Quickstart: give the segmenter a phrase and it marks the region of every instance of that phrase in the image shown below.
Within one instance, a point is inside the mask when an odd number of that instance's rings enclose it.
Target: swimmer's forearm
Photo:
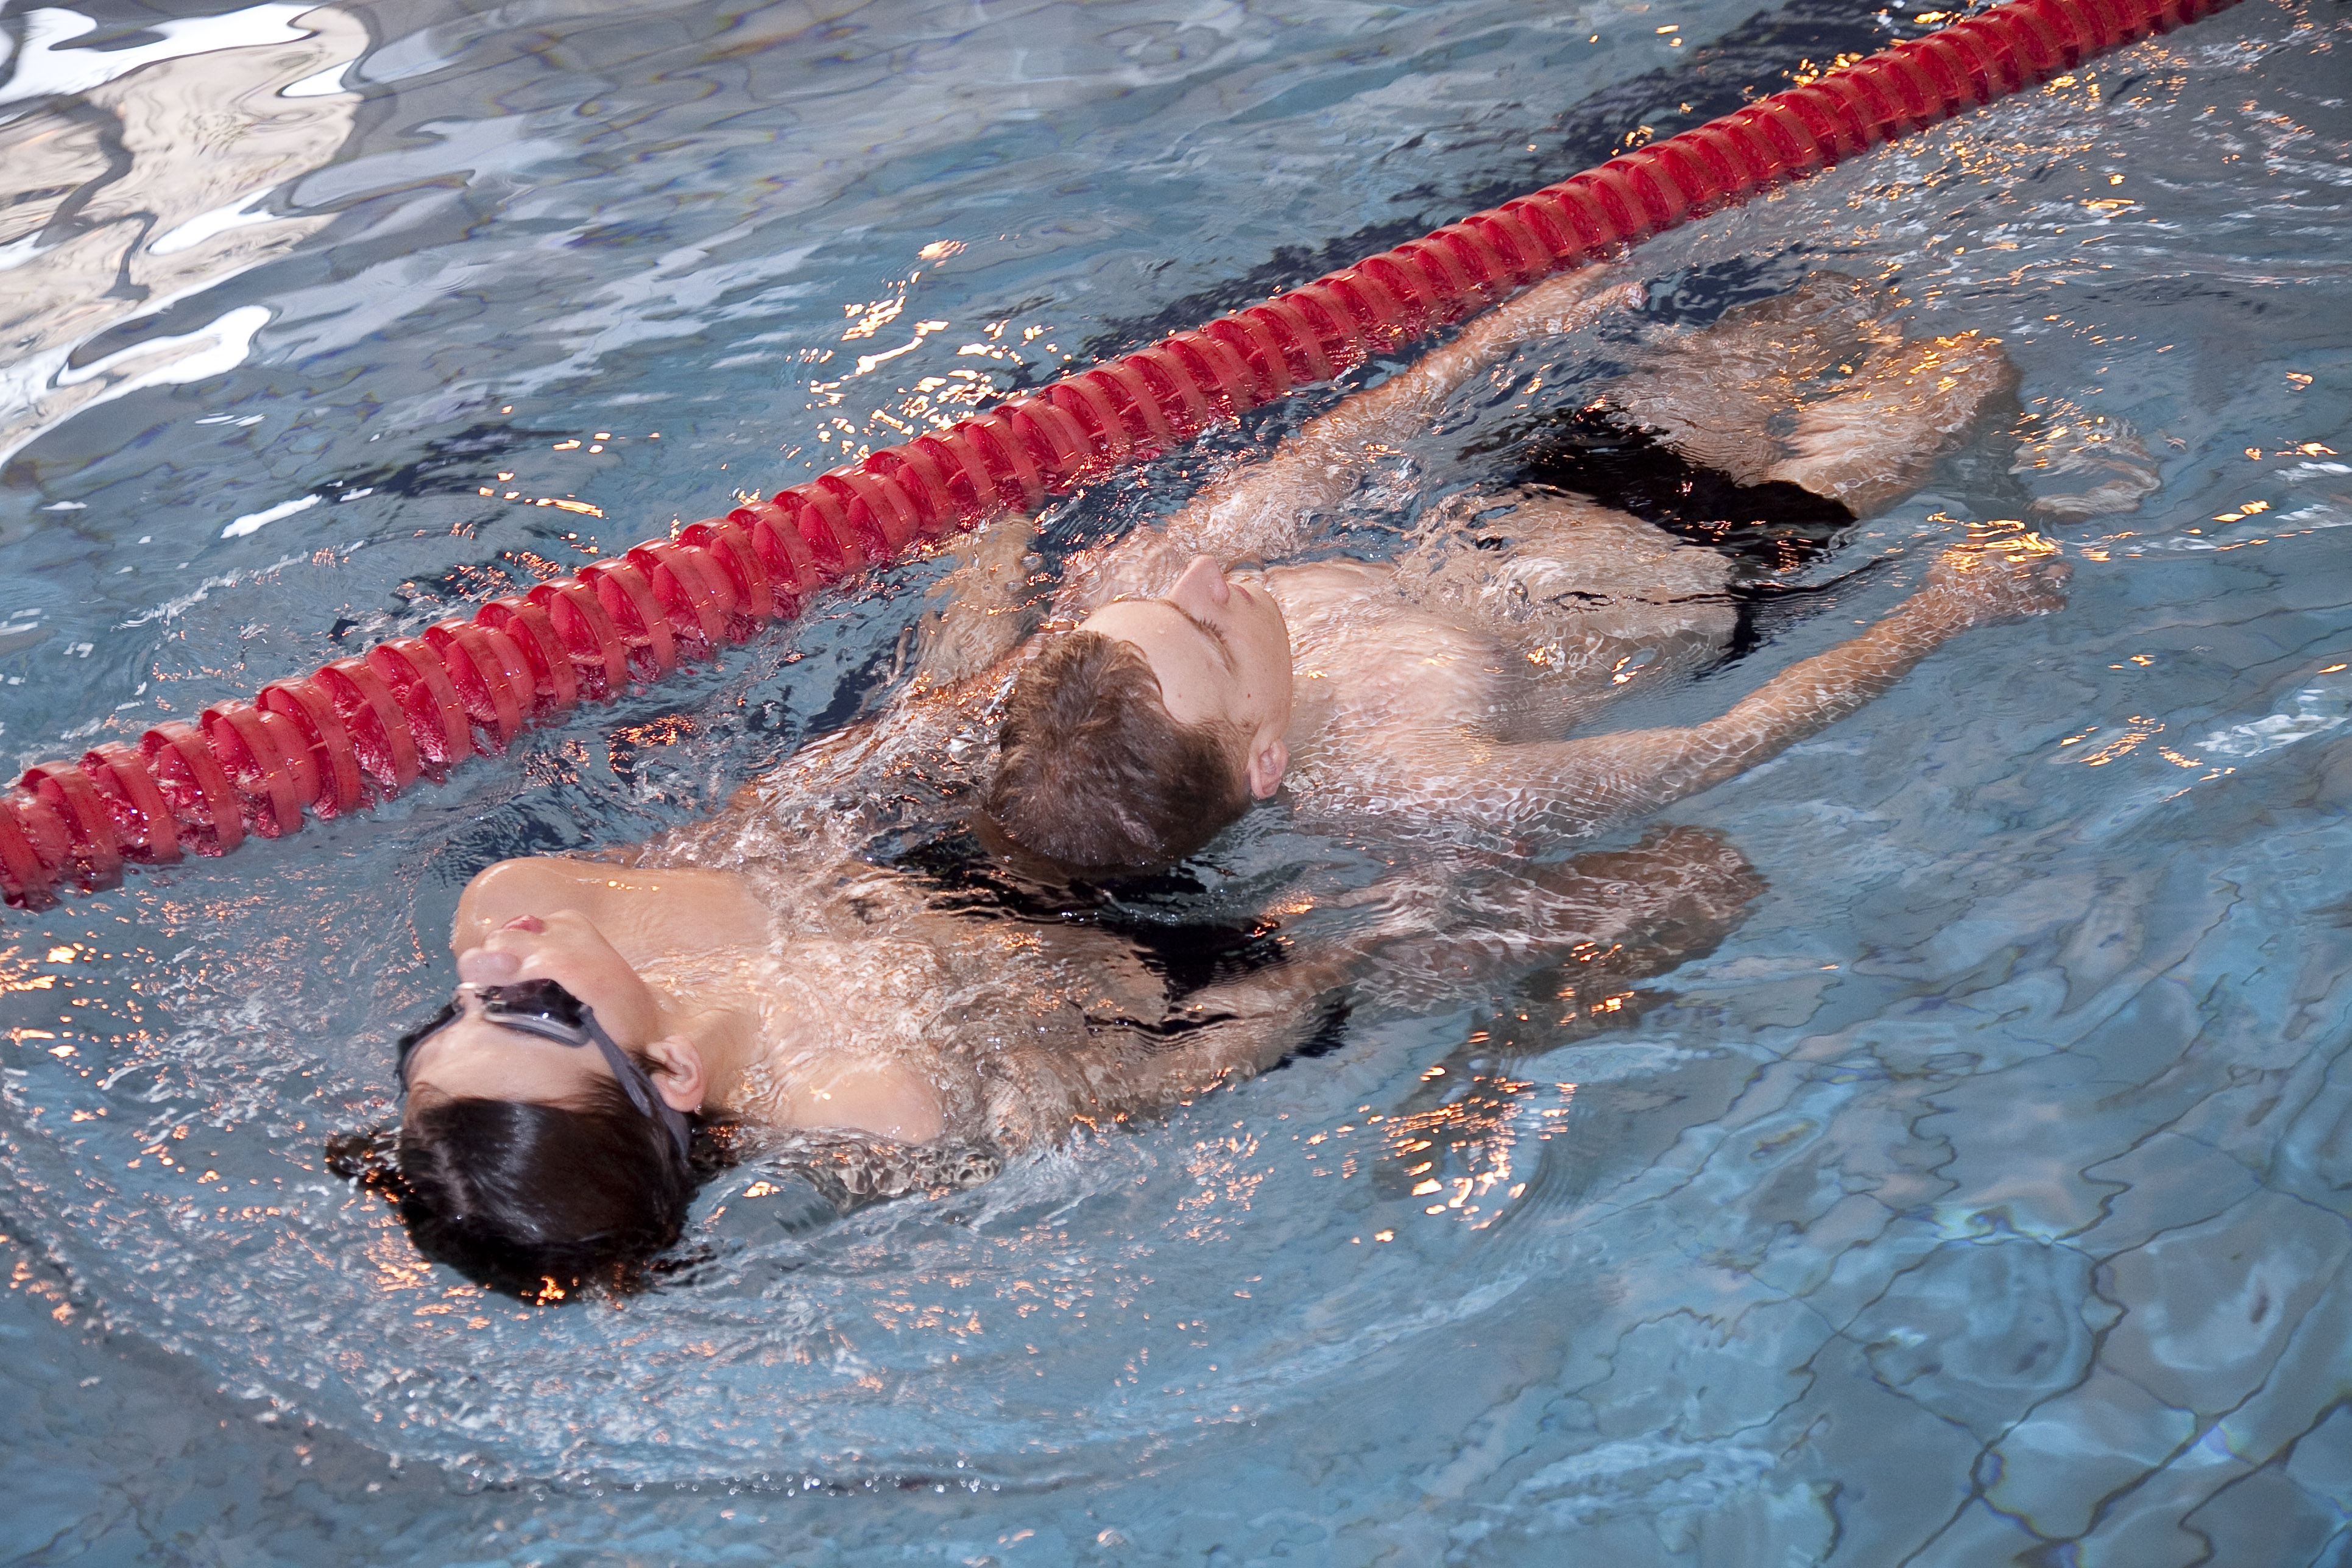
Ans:
[[[1035,541],[1035,518],[1017,516],[998,519],[964,541],[960,551],[966,560],[940,580],[932,592],[947,600],[936,615],[919,623],[919,652],[902,698],[956,686],[991,669],[1015,648],[1034,626],[1034,616],[1024,601],[1029,583],[1024,564]]]
[[[1306,521],[1346,501],[1375,458],[1424,432],[1453,392],[1524,342],[1580,329],[1611,309],[1638,297],[1638,291],[1596,288],[1598,274],[1581,274],[1541,283],[1476,321],[1467,331],[1370,389],[1354,394],[1281,443],[1268,458],[1208,488],[1164,523],[1136,531],[1096,561],[1076,565],[1060,607],[1064,614],[1087,614],[1123,594],[1163,594],[1190,562],[1205,553],[1229,564],[1247,559],[1275,560],[1297,552],[1306,542]]]
[[[1929,570],[1926,586],[1856,638],[1786,669],[1717,721],[1684,731],[1651,732],[1664,753],[1647,790],[1636,790],[1632,805],[1653,807],[1711,787],[1822,730],[1885,693],[1940,644],[1972,628],[2053,612],[2063,606],[2067,568],[2048,542],[2030,534],[1947,550]]]
[[[1178,1016],[1225,1015],[1227,1022],[1276,1043],[1307,1027],[1302,1021],[1318,1016],[1317,1007],[1343,991],[1371,957],[1371,947],[1341,942],[1326,944],[1304,953],[1293,952],[1281,963],[1242,980],[1205,988],[1189,997]],[[1271,1059],[1277,1059],[1289,1046],[1276,1044]]]
[[[1606,826],[1721,783],[1835,722],[1886,691],[1940,644],[1969,629],[2054,612],[2063,606],[2068,569],[2049,542],[2024,534],[1947,550],[1937,557],[1919,592],[1858,637],[1784,670],[1718,720],[1681,730],[1648,731],[1567,743],[1583,754],[1562,769],[1555,818]]]
[[[1932,650],[1968,626],[1937,604],[1915,602],[1895,610],[1856,638],[1785,669],[1717,720],[1694,727],[1684,764],[1663,772],[1654,806],[1701,792],[1765,761],[1853,713],[1892,689]]]
[[[982,1063],[991,1118],[1000,1147],[1009,1154],[1060,1142],[1075,1125],[1099,1127],[1137,1117],[1157,1115],[1267,1070],[1310,1038],[1327,1015],[1320,1010],[1267,1006],[1270,995],[1244,984],[1202,992],[1155,1027],[1090,1026],[1083,1047],[1028,1047],[999,1053]],[[1319,990],[1299,992],[1299,1000],[1312,1000]]]
[[[1431,794],[1451,799],[1456,815],[1496,831],[1580,837],[1604,832],[1736,776],[1857,710],[1892,687],[1936,646],[1963,627],[1936,612],[1907,605],[1855,639],[1786,669],[1717,720],[1686,727],[1620,732],[1579,740],[1506,745],[1431,779]]]

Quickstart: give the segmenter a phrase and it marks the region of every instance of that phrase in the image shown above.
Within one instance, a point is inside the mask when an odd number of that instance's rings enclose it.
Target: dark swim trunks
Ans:
[[[1803,566],[1833,548],[1857,521],[1844,504],[1781,480],[1747,486],[1678,454],[1649,431],[1623,423],[1605,406],[1557,411],[1534,423],[1517,426],[1496,447],[1509,482],[1539,484],[1587,498],[1735,557],[1757,574],[1779,574]]]
[[[900,848],[886,861],[926,887],[932,908],[966,918],[1051,925],[1085,924],[1097,927],[1127,941],[1146,966],[1165,978],[1171,999],[1280,963],[1287,952],[1272,921],[1253,918],[1201,918],[1195,914],[1207,889],[1182,867],[1050,887],[1029,880],[990,854],[968,828],[954,828]]]
[[[1738,622],[1726,656],[1733,659],[1774,637],[1783,627],[1833,606],[1839,596],[1874,570],[1874,563],[1826,584],[1800,588],[1777,580],[1831,552],[1858,521],[1845,504],[1780,479],[1748,486],[1677,453],[1651,431],[1627,423],[1605,404],[1554,412],[1512,427],[1484,449],[1498,457],[1506,483],[1541,485],[1593,500],[1732,557],[1743,568],[1730,588],[1738,604]]]
[[[1273,920],[1200,908],[1207,889],[1185,867],[1050,886],[1029,880],[991,853],[969,828],[952,828],[897,851],[887,862],[927,888],[930,907],[963,919],[1051,926],[1091,925],[1125,941],[1138,960],[1164,981],[1170,1015],[1161,1020],[1127,1019],[1120,1026],[1130,1037],[1159,1037],[1173,1049],[1192,1031],[1220,1019],[1213,1016],[1178,1017],[1175,1009],[1193,993],[1288,963],[1291,950]],[[1318,1020],[1283,1057],[1282,1062],[1324,1055],[1345,1044],[1345,1001],[1323,1002]]]

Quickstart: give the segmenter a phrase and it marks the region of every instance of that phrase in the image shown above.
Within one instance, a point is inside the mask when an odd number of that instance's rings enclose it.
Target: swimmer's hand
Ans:
[[[1904,608],[1904,613],[1934,623],[1945,635],[2056,612],[2067,605],[2065,587],[2072,568],[2058,556],[2056,544],[2034,533],[2024,532],[1988,542],[1946,549],[1927,573],[1926,584]]]
[[[1475,321],[1459,341],[1475,351],[1493,353],[1585,329],[1612,308],[1637,309],[1647,298],[1644,285],[1624,282],[1616,268],[1592,266],[1540,281]]]
[[[1016,516],[999,519],[961,541],[957,551],[963,562],[932,586],[931,596],[943,601],[937,614],[918,622],[919,654],[905,696],[910,698],[956,687],[992,670],[1034,627],[1038,616],[1027,600],[1035,532],[1034,517]]]

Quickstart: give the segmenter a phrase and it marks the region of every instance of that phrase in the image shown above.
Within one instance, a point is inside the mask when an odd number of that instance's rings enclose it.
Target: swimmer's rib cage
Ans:
[[[1213,425],[1342,372],[1379,350],[1471,313],[1541,278],[1610,258],[1647,237],[2060,74],[2089,58],[2224,9],[2235,0],[2012,0],[1296,289],[803,484],[456,618],[204,710],[195,725],[170,721],[147,731],[136,747],[102,743],[79,761],[34,766],[0,802],[0,889],[10,904],[42,906],[59,885],[108,886],[127,861],[156,863],[232,849],[250,832],[273,838],[392,795],[477,753],[502,752],[521,729],[746,638],[770,619],[791,618],[824,587],[941,537],[1174,447]]]

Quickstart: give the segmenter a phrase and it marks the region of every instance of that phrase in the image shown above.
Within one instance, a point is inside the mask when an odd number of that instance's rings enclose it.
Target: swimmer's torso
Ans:
[[[756,962],[766,1052],[743,1079],[733,1110],[777,1126],[874,1126],[845,1115],[821,1086],[852,1061],[869,1072],[887,1066],[926,1085],[937,1107],[935,1126],[893,1133],[917,1141],[987,1142],[1008,1154],[1059,1133],[1073,1107],[1042,1102],[1022,1064],[1076,1054],[1107,1028],[1156,1022],[1168,1007],[1164,984],[1123,942],[1094,928],[942,912],[921,885],[899,872],[852,861],[815,870],[750,865],[740,873],[744,884],[778,911],[770,954]]]
[[[1008,1155],[1055,1138],[1088,1110],[1088,1086],[1077,1056],[1117,1057],[1119,1036],[1155,1026],[1169,1009],[1165,984],[1122,941],[1089,927],[943,913],[908,876],[851,860],[818,866],[753,862],[730,869],[644,863],[626,867],[557,859],[508,862],[484,874],[560,879],[596,900],[592,919],[661,1002],[667,1026],[718,1041],[733,1067],[713,1073],[704,1105],[776,1129],[839,1129],[913,1143],[982,1144]]]
[[[1631,687],[1705,666],[1731,638],[1738,613],[1725,591],[1732,568],[1723,557],[1624,514],[1550,492],[1521,489],[1486,497],[1432,517],[1392,563],[1332,562],[1269,570],[1265,580],[1283,607],[1294,650],[1293,764],[1306,783],[1329,753],[1355,752],[1384,729],[1462,730],[1494,740],[1559,738]]]

